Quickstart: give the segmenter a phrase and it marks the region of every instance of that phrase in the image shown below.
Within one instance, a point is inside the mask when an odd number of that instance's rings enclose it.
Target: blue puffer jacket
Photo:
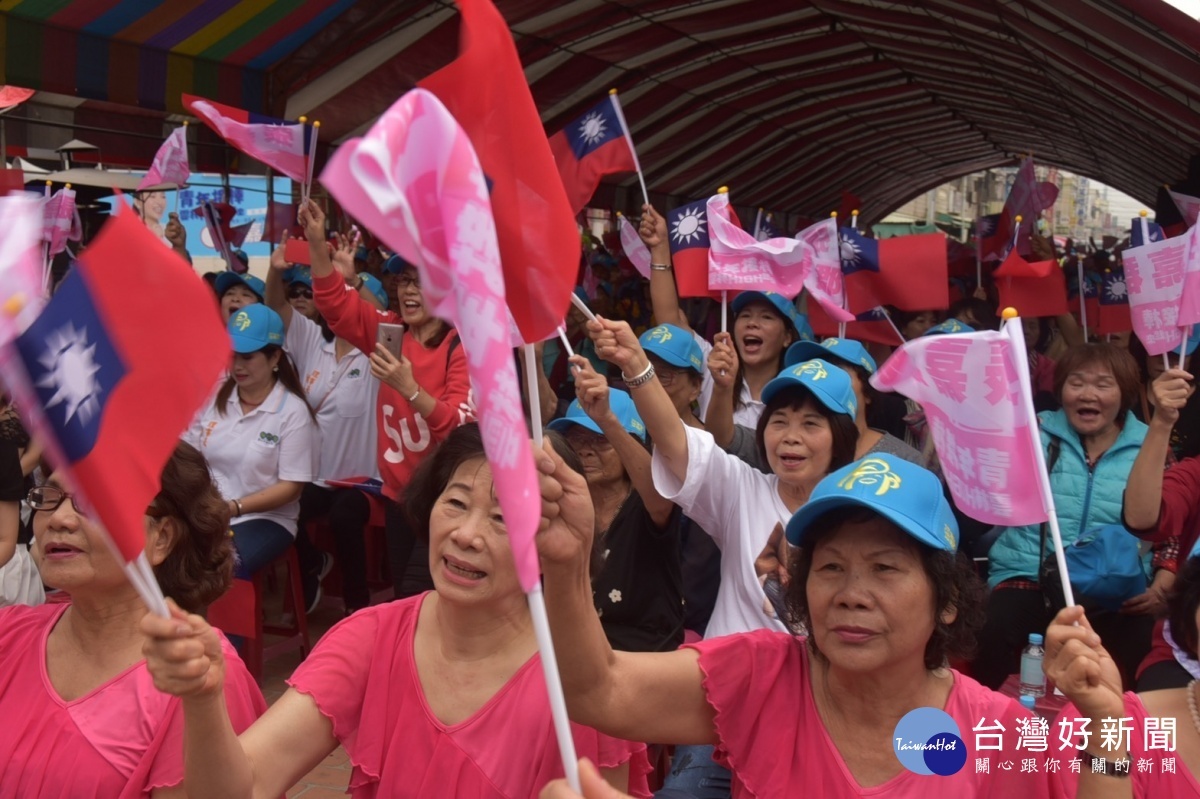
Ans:
[[[1121,433],[1111,448],[1101,456],[1095,467],[1089,470],[1081,439],[1068,422],[1064,410],[1039,413],[1042,442],[1049,460],[1049,445],[1052,438],[1059,442],[1059,455],[1049,475],[1064,545],[1068,546],[1084,532],[1103,525],[1122,523],[1123,495],[1130,471],[1149,427],[1128,411]],[[1037,580],[1042,559],[1038,551],[1041,535],[1041,524],[1005,529],[989,552],[989,588],[1014,577]],[[1047,530],[1046,553],[1053,552],[1053,544]]]

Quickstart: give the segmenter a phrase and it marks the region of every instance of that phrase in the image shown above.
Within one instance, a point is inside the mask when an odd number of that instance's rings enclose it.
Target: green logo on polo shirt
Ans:
[[[278,444],[280,440],[279,436],[263,431],[259,433],[259,441],[273,445]]]

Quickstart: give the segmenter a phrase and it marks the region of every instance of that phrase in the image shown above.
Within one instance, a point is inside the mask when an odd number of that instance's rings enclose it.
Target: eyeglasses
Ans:
[[[418,289],[420,288],[420,282],[419,277],[416,272],[402,272],[396,277],[397,286],[401,288],[406,288],[412,286]]]
[[[580,432],[578,433],[571,433],[564,436],[568,444],[577,452],[583,449],[588,449],[598,454],[608,452],[613,448],[611,443],[603,436]]]
[[[289,299],[294,299],[302,297],[309,299],[313,299],[313,291],[308,287],[301,285],[295,285],[289,288],[288,295]]]
[[[681,368],[677,368],[663,364],[664,365],[655,364],[655,373],[659,381],[664,387],[672,384],[679,377],[683,375],[686,370]]]
[[[64,501],[70,499],[78,515],[86,515],[75,501],[77,495],[66,491],[54,485],[41,485],[31,488],[26,497],[26,501],[33,511],[43,511],[52,512],[58,509]],[[152,506],[146,509],[146,515],[156,519],[164,518],[166,514]]]

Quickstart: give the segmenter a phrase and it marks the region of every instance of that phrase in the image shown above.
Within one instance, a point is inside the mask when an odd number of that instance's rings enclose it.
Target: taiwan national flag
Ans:
[[[57,467],[69,471],[71,483],[95,512],[126,564],[136,559],[145,546],[144,512],[160,489],[160,472],[197,410],[207,399],[230,358],[230,342],[209,288],[188,264],[164,246],[131,211],[118,212],[76,262],[44,310],[15,341],[17,367],[5,378],[32,424],[34,434],[45,443]]]
[[[1092,275],[1085,272],[1084,279],[1084,293],[1083,306],[1086,311],[1086,317],[1089,330],[1095,329],[1099,322],[1099,304],[1101,285],[1102,281]],[[1071,313],[1082,323],[1083,318],[1080,308],[1078,280],[1076,276],[1070,282],[1068,289],[1068,299],[1071,309]]]
[[[756,219],[754,235],[755,239],[759,241],[765,241],[774,238],[781,238],[785,236],[783,232],[773,221],[773,213],[764,213],[762,209],[759,209]]]
[[[715,296],[708,290],[709,254],[710,241],[707,214],[707,199],[702,199],[669,211],[666,218],[670,247],[679,297],[706,297]]]
[[[845,338],[894,346],[903,345],[904,341],[893,325],[884,309],[880,307],[855,315],[855,321],[845,324]],[[814,332],[823,337],[838,336],[838,322],[828,315],[819,304],[810,302],[808,306],[808,317]]]
[[[867,270],[876,273],[880,272],[879,255],[879,241],[862,235],[856,228],[842,227],[839,234],[841,254],[842,270],[844,275],[850,275],[863,270]]]
[[[631,138],[625,127],[617,95],[611,92],[605,99],[549,138],[549,143],[573,212],[578,214],[591,199],[602,177],[611,174],[636,171],[637,164]]]
[[[294,123],[260,115],[191,95],[183,94],[183,105],[233,147],[303,184],[309,183],[309,159],[312,154],[313,127],[305,123]]]
[[[1161,226],[1155,222],[1146,221],[1145,223],[1147,232],[1149,237],[1148,242],[1142,234],[1142,218],[1136,217],[1131,220],[1130,239],[1130,248],[1139,247],[1150,242],[1160,241],[1166,238],[1165,232]]]
[[[891,305],[901,310],[916,311],[946,308],[949,304],[948,266],[945,234],[939,233],[892,237],[878,241],[878,273],[864,267],[844,277],[850,312],[857,314],[871,310],[877,306]]]
[[[1097,332],[1101,334],[1112,334],[1132,331],[1132,320],[1124,270],[1120,269],[1107,272],[1103,275],[1103,281],[1099,295],[1099,306]]]

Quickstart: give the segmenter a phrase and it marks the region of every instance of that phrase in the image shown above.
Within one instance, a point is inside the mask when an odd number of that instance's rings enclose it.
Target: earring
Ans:
[[[273,373],[278,373],[279,369],[278,366],[276,366],[272,368]]]

